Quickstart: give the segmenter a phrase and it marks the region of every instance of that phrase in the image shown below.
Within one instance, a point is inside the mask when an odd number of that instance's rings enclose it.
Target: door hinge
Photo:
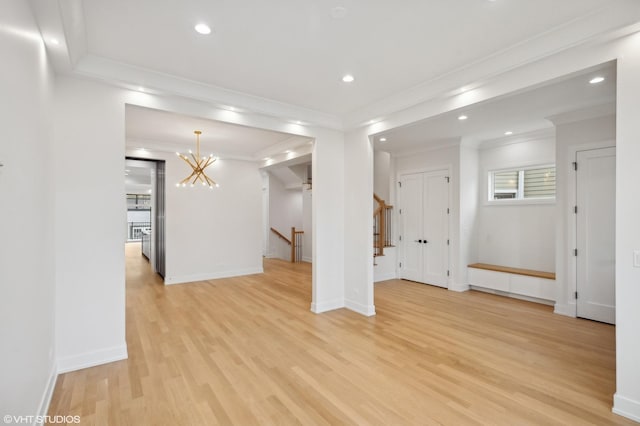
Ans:
[[[448,184],[449,182],[450,184],[450,177],[449,176],[445,176],[445,178]]]
[[[450,214],[450,210],[451,209],[447,208],[447,214]]]
[[[402,214],[402,209],[399,209],[399,214]]]
[[[574,214],[577,214],[578,212],[578,207],[576,206],[574,206]]]
[[[447,245],[450,245],[450,241],[451,240],[447,239]]]
[[[402,236],[399,236],[399,241],[402,241]]]
[[[400,268],[402,268],[402,262],[400,262],[399,265]]]
[[[451,271],[447,270],[447,276],[450,276],[450,272]]]
[[[578,169],[578,164],[577,162],[573,162],[572,164],[574,171],[577,171]]]
[[[402,187],[402,182],[399,181],[398,183],[399,187]]]
[[[574,298],[577,299],[578,299],[578,294],[577,290],[574,294]]]
[[[574,249],[574,256],[576,256],[577,258],[578,254],[578,249]]]

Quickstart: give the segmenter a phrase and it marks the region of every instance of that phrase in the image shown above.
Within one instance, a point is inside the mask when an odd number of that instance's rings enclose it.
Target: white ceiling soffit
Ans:
[[[57,10],[50,0],[32,0],[45,41],[52,34],[64,41],[60,46],[47,45],[56,66],[65,71],[64,54],[73,72],[132,88],[144,86],[161,93],[177,95],[243,108],[253,112],[335,128],[354,125],[407,108],[448,93],[465,85],[489,80],[507,71],[605,35],[609,32],[636,23],[640,17],[640,2],[633,0],[525,0],[516,1],[460,0],[453,2],[410,0],[402,5],[384,0],[361,2],[342,0],[339,5],[347,9],[344,17],[332,18],[331,9],[339,4],[293,0],[226,2],[151,0],[57,0]],[[214,29],[210,36],[195,34],[192,26],[203,20]],[[349,85],[342,83],[341,77],[347,73],[353,74],[357,80]]]
[[[538,134],[554,127],[549,117],[569,114],[584,117],[587,112],[593,115],[607,115],[615,112],[616,87],[616,69],[615,62],[609,62],[541,85],[446,113],[372,136],[375,149],[389,152],[395,155],[404,155],[438,147],[450,146],[460,143],[476,146],[489,141],[507,141]],[[590,84],[589,81],[597,75],[606,79],[599,84]],[[467,116],[465,120],[459,120],[460,116]]]
[[[199,130],[203,132],[200,138],[202,154],[212,153],[224,159],[234,159],[254,161],[260,160],[266,151],[273,151],[277,153],[295,149],[310,142],[308,138],[272,131],[237,125],[201,118],[181,115],[170,112],[130,105],[126,105],[125,112],[125,131],[126,145],[128,149],[145,149],[169,152],[184,152],[190,149],[195,149],[196,141],[194,131]]]

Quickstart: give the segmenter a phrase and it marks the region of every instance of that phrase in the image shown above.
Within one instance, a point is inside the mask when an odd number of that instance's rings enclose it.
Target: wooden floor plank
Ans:
[[[615,386],[615,326],[554,315],[550,307],[474,291],[459,293],[397,279],[375,285],[376,316],[368,318],[344,309],[316,315],[309,311],[311,292],[310,264],[265,260],[265,274],[165,287],[140,255],[138,244],[127,244],[127,332],[129,359],[59,376],[49,415],[81,415],[82,424],[136,425],[265,424],[358,424],[389,425],[410,424],[503,425],[524,424],[627,425],[635,423],[610,413]]]

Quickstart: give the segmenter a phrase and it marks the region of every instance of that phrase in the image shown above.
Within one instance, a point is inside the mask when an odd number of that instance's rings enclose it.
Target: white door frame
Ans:
[[[567,269],[567,303],[569,310],[573,317],[577,317],[577,305],[575,297],[575,293],[577,290],[577,260],[573,253],[577,246],[577,218],[574,212],[573,207],[577,205],[577,176],[572,164],[569,164],[567,183],[567,218],[568,230],[567,246],[565,249],[568,254]],[[604,141],[579,145],[575,145],[568,147],[568,161],[571,163],[576,161],[577,152],[582,151],[592,150],[612,147],[616,146],[615,140]]]
[[[396,170],[395,174],[396,186],[401,181],[403,176],[420,173],[427,173],[445,170],[450,179],[447,194],[448,198],[447,202],[450,210],[448,217],[448,226],[449,240],[451,236],[453,212],[451,210],[451,197],[452,165],[449,164],[416,169],[408,169],[400,171]],[[401,272],[399,266],[400,262],[404,262],[404,255],[403,241],[401,245],[399,240],[398,252],[398,256],[396,264],[396,275],[399,279],[401,276]],[[447,269],[451,271],[451,250],[452,242],[447,247]],[[395,227],[397,235],[401,235],[401,219],[398,214],[396,216]],[[395,186],[395,203],[398,207],[398,212],[401,208],[399,192]],[[452,274],[450,273],[447,279],[447,289],[451,290],[452,282]]]

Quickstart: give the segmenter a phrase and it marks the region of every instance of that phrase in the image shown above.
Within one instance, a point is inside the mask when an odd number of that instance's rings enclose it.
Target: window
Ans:
[[[528,168],[494,171],[489,171],[489,200],[523,200],[544,199],[551,200],[555,199],[556,174],[555,165],[529,167]]]

